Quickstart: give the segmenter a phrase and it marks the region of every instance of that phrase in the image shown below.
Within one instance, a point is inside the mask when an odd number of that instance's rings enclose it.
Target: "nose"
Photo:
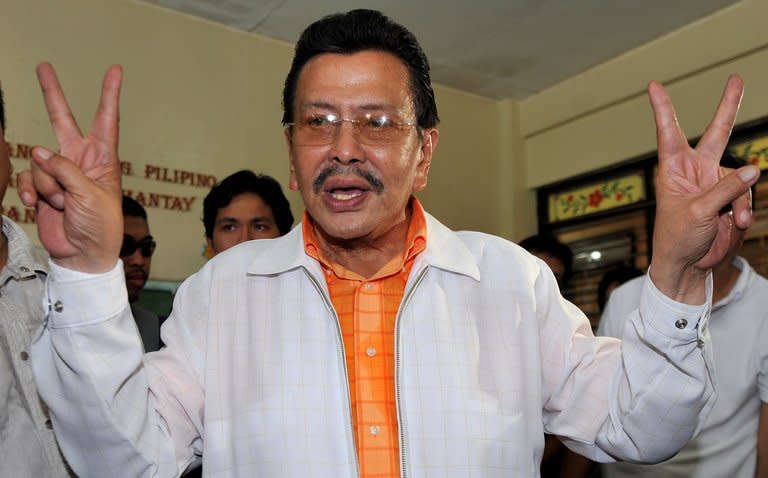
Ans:
[[[133,253],[122,257],[123,262],[126,264],[143,264],[144,258],[141,253],[141,251],[138,247]]]
[[[242,227],[239,232],[238,243],[237,241],[238,244],[244,242],[254,239],[256,237],[254,237],[252,228],[248,227]]]
[[[333,141],[330,146],[330,157],[335,161],[345,164],[364,161],[365,155],[361,144],[358,139],[358,132],[355,124],[347,121],[341,121],[337,126]]]

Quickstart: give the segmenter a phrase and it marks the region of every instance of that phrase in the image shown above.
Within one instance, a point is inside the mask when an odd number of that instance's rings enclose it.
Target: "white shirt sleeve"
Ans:
[[[200,433],[202,420],[203,396],[199,370],[203,355],[204,340],[199,339],[200,327],[205,327],[199,309],[182,323],[171,315],[163,329],[163,337],[168,347],[160,351],[144,355],[139,334],[129,308],[122,264],[119,260],[112,270],[104,274],[86,274],[64,269],[52,263],[47,288],[48,323],[32,347],[32,362],[39,393],[49,406],[55,430],[61,447],[72,469],[80,476],[179,476],[202,452]],[[191,294],[200,298],[205,294]]]
[[[567,332],[555,330],[565,322],[556,318],[563,312],[557,309],[548,311],[556,317],[542,332],[542,340],[554,343],[543,345],[543,362],[545,392],[544,415],[546,432],[569,437],[563,440],[568,447],[597,461],[615,461],[656,462],[668,458],[670,453],[681,448],[696,432],[710,412],[714,401],[712,354],[707,329],[707,324],[711,309],[712,284],[711,273],[706,282],[707,302],[697,307],[676,302],[663,295],[647,276],[641,280],[642,289],[634,307],[628,307],[628,316],[610,318],[601,328],[618,330],[622,341],[605,337],[595,339],[582,315],[575,307],[565,301],[564,312],[572,317],[573,330]]]

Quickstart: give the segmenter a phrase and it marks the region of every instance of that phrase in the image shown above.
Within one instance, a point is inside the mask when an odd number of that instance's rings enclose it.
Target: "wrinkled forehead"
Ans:
[[[390,53],[376,50],[364,50],[350,54],[324,53],[314,57],[305,64],[298,78],[294,105],[295,111],[302,111],[308,108],[367,110],[395,110],[408,114],[415,110],[408,69],[400,59]]]

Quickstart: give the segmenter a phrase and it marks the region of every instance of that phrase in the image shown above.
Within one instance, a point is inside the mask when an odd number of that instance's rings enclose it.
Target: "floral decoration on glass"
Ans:
[[[768,169],[768,136],[765,136],[741,143],[735,145],[730,148],[731,152],[735,155],[745,160],[749,164],[756,165],[762,170]]]
[[[639,173],[616,178],[600,183],[549,194],[549,222],[561,221],[632,204],[646,199],[645,183],[643,175]]]

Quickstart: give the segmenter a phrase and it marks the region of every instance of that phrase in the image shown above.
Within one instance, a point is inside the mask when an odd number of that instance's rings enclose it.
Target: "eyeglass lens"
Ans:
[[[352,119],[329,117],[323,118],[324,121],[317,121],[317,117],[306,118],[295,124],[294,140],[298,145],[317,146],[330,144],[335,140],[342,123],[349,122],[353,127],[357,140],[364,144],[375,146],[399,143],[404,140],[413,124],[409,123],[389,120],[385,117],[373,117],[365,116],[360,118]]]

